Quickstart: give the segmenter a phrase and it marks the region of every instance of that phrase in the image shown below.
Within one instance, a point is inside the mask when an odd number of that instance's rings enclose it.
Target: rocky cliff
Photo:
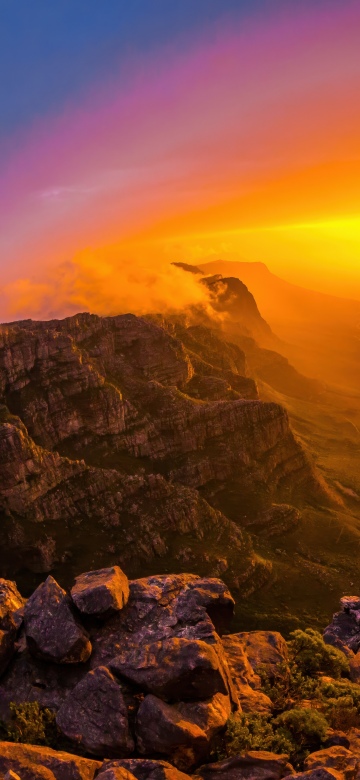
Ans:
[[[326,493],[290,429],[286,412],[279,405],[258,401],[256,385],[247,375],[246,357],[239,347],[223,340],[205,326],[151,320],[128,315],[106,318],[83,314],[60,321],[15,323],[0,328],[0,456],[1,460],[0,491],[2,555],[1,562],[3,573],[26,566],[35,571],[48,571],[55,565],[75,569],[111,564],[115,559],[131,567],[134,575],[147,557],[160,556],[164,566],[177,567],[186,560],[200,573],[219,574],[227,570],[234,586],[262,581],[268,567],[253,554],[250,540],[242,528],[249,524],[271,522],[273,502],[297,500],[301,496],[326,499]]]
[[[277,337],[261,315],[254,297],[246,285],[238,278],[218,273],[208,276],[199,268],[182,263],[176,264],[186,272],[200,274],[202,283],[209,289],[210,299],[209,303],[215,315],[215,324],[218,330],[223,336],[239,346],[245,353],[251,375],[268,384],[275,389],[290,396],[311,400],[318,398],[324,390],[324,384],[318,380],[305,376],[293,367],[285,355],[289,354],[289,345]],[[224,263],[225,268],[229,271],[239,268],[241,264]],[[310,377],[314,371],[313,364]],[[269,289],[269,297],[273,293]]]

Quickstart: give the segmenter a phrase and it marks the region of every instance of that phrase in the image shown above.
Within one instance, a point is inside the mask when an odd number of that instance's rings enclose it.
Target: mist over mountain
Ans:
[[[355,390],[359,388],[360,372],[360,302],[326,294],[294,285],[273,274],[264,263],[253,263],[220,260],[198,265],[200,273],[209,274],[236,275],[244,282],[254,295],[260,310],[274,332],[282,341],[281,352],[291,359],[296,367],[308,374],[336,385]]]

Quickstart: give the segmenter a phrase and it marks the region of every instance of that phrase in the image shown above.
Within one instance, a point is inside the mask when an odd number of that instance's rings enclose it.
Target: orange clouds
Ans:
[[[105,315],[128,312],[143,314],[153,312],[174,312],[194,305],[206,307],[208,300],[206,290],[195,277],[182,271],[166,262],[154,263],[151,259],[133,262],[130,255],[120,248],[112,247],[97,251],[85,250],[77,254],[72,262],[57,266],[49,271],[44,282],[35,282],[27,278],[21,278],[4,286],[2,292],[3,306],[9,319],[19,319],[28,317],[46,319],[64,316],[81,311],[90,311]]]

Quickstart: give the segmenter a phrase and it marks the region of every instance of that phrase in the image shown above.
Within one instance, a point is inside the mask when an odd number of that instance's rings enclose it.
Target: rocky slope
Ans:
[[[228,634],[235,601],[223,581],[189,574],[153,576],[129,582],[118,566],[80,574],[67,592],[50,575],[25,602],[13,582],[0,579],[0,728],[15,741],[0,741],[0,777],[9,780],[134,780],[186,780],[191,772],[204,780],[276,780],[296,773],[285,752],[264,750],[236,750],[220,761],[217,752],[227,730],[245,722],[275,723],[276,699],[268,697],[261,689],[260,671],[274,685],[301,650],[290,658],[288,645],[278,632],[259,631]],[[315,780],[355,780],[360,770],[360,730],[351,726],[346,733],[329,728],[322,715],[322,732],[312,736],[311,719],[325,700],[295,702],[289,699],[284,712],[302,713],[303,727],[292,743],[298,776]],[[359,598],[349,597],[342,602],[344,620],[353,622],[352,639],[360,633],[358,617]],[[318,687],[350,685],[360,695],[360,686],[317,673]],[[51,737],[58,749],[36,744],[19,744],[19,736],[30,733],[41,742]],[[343,654],[357,657],[341,636]],[[298,678],[298,695],[303,696],[300,686],[309,685],[311,678]],[[326,647],[319,636],[314,638],[326,661]],[[52,731],[41,732],[40,723],[45,715]],[[301,741],[315,749],[301,753]],[[333,641],[330,628],[324,636]],[[339,663],[340,652],[332,660]],[[349,673],[354,679],[354,664]]]
[[[201,574],[229,572],[229,580],[236,586],[254,587],[266,575],[267,565],[255,557],[243,526],[277,522],[284,511],[273,502],[290,502],[304,496],[325,501],[329,497],[291,431],[285,410],[276,404],[259,402],[255,382],[247,376],[246,356],[238,346],[225,342],[205,326],[152,320],[126,315],[110,318],[84,314],[61,321],[16,323],[0,327],[0,456],[1,462],[0,487],[2,574],[26,566],[34,571],[48,571],[55,565],[73,570],[111,564],[115,559],[130,566],[134,575],[146,557],[161,556],[164,567],[180,567],[185,560]]]

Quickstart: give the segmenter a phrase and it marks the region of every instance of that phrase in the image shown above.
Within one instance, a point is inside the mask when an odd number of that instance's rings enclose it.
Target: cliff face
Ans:
[[[289,396],[312,400],[324,391],[323,383],[302,374],[294,368],[284,354],[289,355],[289,345],[278,338],[261,315],[254,297],[246,285],[238,278],[217,273],[211,276],[204,276],[202,270],[184,263],[176,264],[186,272],[196,273],[203,276],[201,282],[208,288],[210,297],[209,302],[217,318],[217,327],[224,337],[238,346],[244,352],[252,376],[268,384],[275,389]],[[246,264],[224,263],[224,270],[231,271]],[[268,291],[265,283],[266,296],[272,297],[271,286]],[[298,364],[298,355],[292,359]],[[264,289],[261,303],[264,304]],[[314,362],[311,369],[311,375],[314,370]],[[217,266],[210,263],[208,267],[211,272],[211,265]],[[284,300],[279,307],[283,308]],[[247,264],[253,266],[262,264]],[[285,334],[286,340],[289,334]]]
[[[2,537],[21,560],[21,551],[27,548],[32,567],[45,569],[74,555],[74,568],[86,562],[86,566],[105,564],[111,555],[122,562],[141,560],[148,554],[189,561],[202,572],[216,568],[223,552],[224,565],[240,583],[258,566],[248,538],[224,513],[238,524],[243,516],[255,518],[279,498],[289,500],[306,489],[307,494],[321,494],[321,489],[307,458],[291,433],[286,412],[278,405],[259,402],[255,383],[247,375],[246,357],[239,347],[224,342],[206,328],[148,320],[130,315],[106,318],[83,314],[60,321],[41,323],[27,321],[0,328],[0,399],[3,404],[0,421],[0,504],[3,514]]]

